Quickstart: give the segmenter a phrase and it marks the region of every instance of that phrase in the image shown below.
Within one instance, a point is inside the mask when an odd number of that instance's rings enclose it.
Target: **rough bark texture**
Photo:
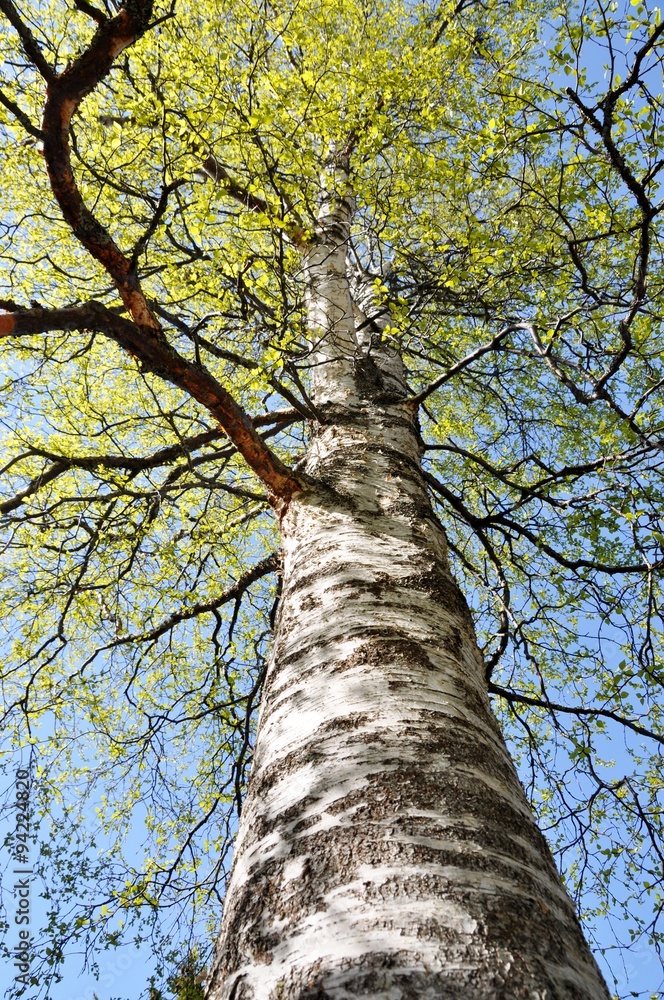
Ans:
[[[347,233],[348,201],[339,202],[343,226],[328,203],[322,216],[318,250],[310,255],[309,295],[317,363],[316,402],[325,420],[314,429],[307,462],[309,488],[293,498],[282,520],[284,560],[283,590],[247,802],[243,812],[217,953],[208,988],[209,1000],[315,1000],[363,997],[378,1000],[509,1000],[606,1000],[608,994],[543,839],[538,830],[488,702],[482,662],[467,605],[448,569],[445,534],[432,512],[421,470],[415,407],[407,399],[396,355],[364,338],[350,358],[349,281],[339,263]],[[355,313],[367,318],[355,294]]]

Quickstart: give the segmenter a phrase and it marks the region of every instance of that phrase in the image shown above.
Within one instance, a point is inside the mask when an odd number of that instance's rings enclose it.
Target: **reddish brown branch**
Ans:
[[[137,40],[148,26],[152,11],[152,0],[129,0],[115,17],[100,24],[88,48],[61,74],[49,80],[42,124],[44,155],[53,192],[65,219],[76,237],[94,258],[101,263],[113,280],[129,313],[138,325],[160,337],[160,324],[148,306],[131,262],[121,251],[111,236],[84,204],[72,170],[69,141],[70,122],[84,97],[91,93],[108,73],[117,55]]]
[[[199,401],[213,415],[250,467],[266,486],[273,502],[277,507],[289,502],[294,493],[302,489],[302,484],[296,476],[267,446],[256,430],[250,418],[221,384],[204,368],[184,358],[161,336],[156,336],[94,301],[82,306],[49,310],[39,309],[21,310],[0,315],[0,336],[39,334],[52,331],[92,330],[101,332],[139,360],[144,368],[185,391]]]
[[[102,264],[116,286],[133,323],[94,302],[77,308],[49,310],[24,310],[0,316],[0,336],[39,333],[56,330],[97,330],[112,339],[141,362],[143,367],[192,395],[213,415],[252,469],[267,487],[273,501],[287,502],[301,486],[294,474],[273,454],[258,434],[250,418],[216,379],[201,366],[187,361],[170,346],[163,333],[158,319],[149,306],[140,286],[134,260],[127,257],[84,203],[72,170],[69,140],[70,123],[82,100],[93,91],[109,72],[116,57],[139,38],[149,26],[154,0],[124,0],[123,6],[114,18],[101,22],[88,48],[60,75],[49,77],[43,119],[44,155],[53,192],[62,212],[74,235],[94,258]],[[166,189],[152,223],[135,250],[138,254],[163,214],[170,189]],[[0,10],[7,8],[15,14],[10,0],[0,0]]]

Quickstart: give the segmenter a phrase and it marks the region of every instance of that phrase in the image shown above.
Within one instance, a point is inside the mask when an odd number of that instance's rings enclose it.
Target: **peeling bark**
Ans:
[[[354,326],[368,315],[356,291],[354,312],[345,252],[350,212],[348,199],[323,208],[319,243],[308,259],[310,323],[319,368],[313,385],[326,422],[315,427],[306,465],[308,487],[293,498],[283,518],[283,587],[247,800],[244,806],[216,956],[208,985],[208,1000],[342,1000],[359,996],[379,1000],[517,1000],[607,1000],[608,994],[543,837],[536,825],[488,701],[483,665],[467,605],[449,570],[445,534],[431,508],[423,476],[416,413],[393,353],[370,338],[361,343]]]

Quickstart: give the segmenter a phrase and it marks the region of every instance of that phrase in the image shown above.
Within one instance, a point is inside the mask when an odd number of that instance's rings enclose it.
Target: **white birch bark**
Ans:
[[[354,313],[345,254],[351,200],[323,206],[318,244],[308,258],[310,320],[319,364],[315,381],[316,403],[326,411],[326,423],[315,428],[306,468],[311,486],[293,500],[283,518],[283,591],[266,685],[249,790],[241,821],[215,962],[208,987],[208,1000],[343,1000],[360,997],[376,1000],[607,1000],[608,993],[532,814],[489,705],[482,663],[467,606],[449,570],[444,532],[432,512],[421,471],[419,433],[394,352],[354,334],[369,306],[357,293]]]
[[[314,242],[305,257],[303,264],[305,278],[312,374],[312,393],[314,401],[321,406],[328,404],[348,405],[359,402],[354,377],[354,369],[358,351],[352,301],[347,273],[347,247],[355,204],[346,169],[334,163],[323,177],[323,189]]]

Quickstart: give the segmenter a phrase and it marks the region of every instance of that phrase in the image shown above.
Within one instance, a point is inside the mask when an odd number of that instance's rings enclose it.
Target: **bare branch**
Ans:
[[[664,559],[652,567],[645,564],[611,565],[583,558],[572,559],[568,558],[551,546],[541,537],[529,529],[501,513],[480,517],[472,513],[460,498],[428,472],[424,472],[425,480],[474,531],[481,531],[487,527],[493,527],[508,536],[512,532],[525,538],[536,548],[545,553],[560,565],[575,572],[585,568],[613,576],[627,574],[646,574],[655,569],[660,569],[664,563]]]
[[[552,702],[547,699],[539,698],[507,690],[489,681],[488,688],[489,692],[497,695],[510,703],[516,702],[546,709],[547,711],[575,715],[579,718],[585,716],[608,718],[643,736],[656,741],[664,745],[664,737],[608,709],[566,705]]]
[[[214,611],[223,605],[237,599],[245,592],[250,585],[270,573],[278,569],[280,562],[278,553],[274,552],[268,556],[242,575],[236,583],[217,598],[210,601],[197,603],[188,608],[171,615],[152,630],[142,633],[137,633],[120,637],[112,642],[96,651],[95,656],[100,652],[124,645],[142,642],[154,641],[179,624],[200,615]]]
[[[432,383],[410,399],[411,403],[420,404],[431,394],[480,357],[493,350],[497,349],[508,333],[521,329],[527,329],[526,324],[511,324],[504,328],[488,343],[478,348],[454,365]]]

